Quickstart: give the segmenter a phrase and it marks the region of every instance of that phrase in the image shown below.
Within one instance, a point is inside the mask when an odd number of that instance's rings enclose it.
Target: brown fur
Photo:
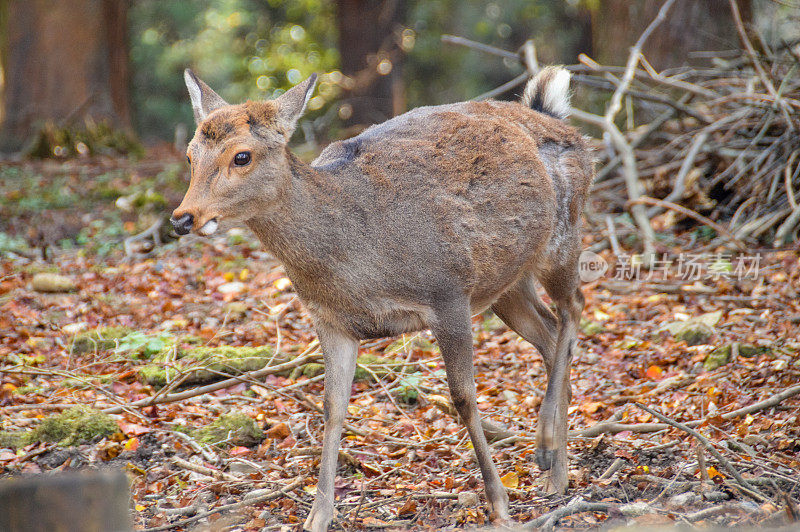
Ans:
[[[213,143],[221,143],[228,139],[237,135],[245,135],[252,134],[260,128],[271,128],[277,130],[277,107],[272,101],[258,102],[248,101],[242,104],[226,107],[211,113],[208,117],[199,127],[202,138]]]
[[[416,109],[365,131],[354,138],[332,144],[309,166],[284,147],[314,83],[310,79],[271,103],[220,107],[209,113],[201,101],[218,101],[215,95],[201,98],[204,85],[194,92],[195,113],[204,118],[191,145],[193,173],[189,191],[174,216],[193,215],[197,227],[212,217],[242,219],[283,265],[314,320],[326,358],[325,414],[327,418],[317,499],[306,526],[316,531],[324,530],[332,517],[336,453],[355,363],[358,340],[431,328],[441,347],[453,400],[470,433],[485,480],[489,504],[496,517],[507,517],[507,498],[493,464],[476,409],[469,315],[491,306],[502,319],[541,351],[550,380],[540,413],[538,462],[545,469],[550,468],[553,491],[566,490],[566,410],[569,399],[569,368],[583,301],[577,281],[577,259],[581,248],[579,219],[594,172],[585,139],[567,123],[514,102],[472,102]],[[538,279],[555,303],[555,314],[539,301],[533,283]],[[243,168],[230,163],[238,150],[251,151],[254,161]],[[547,87],[547,80],[537,79],[540,88]]]

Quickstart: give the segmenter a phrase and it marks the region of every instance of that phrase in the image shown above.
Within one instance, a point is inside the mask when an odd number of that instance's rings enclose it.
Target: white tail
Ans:
[[[528,81],[522,97],[522,103],[536,111],[548,114],[560,119],[568,117],[570,113],[570,94],[569,89],[570,73],[562,67],[551,66],[543,69],[535,76]]]

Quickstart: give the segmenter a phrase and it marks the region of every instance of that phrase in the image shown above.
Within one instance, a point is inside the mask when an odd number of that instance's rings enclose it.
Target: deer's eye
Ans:
[[[248,165],[251,161],[251,155],[249,151],[244,151],[236,154],[234,158],[234,164],[237,166],[244,166]]]
[[[191,164],[191,160],[189,156],[187,154],[187,161],[190,166]]]

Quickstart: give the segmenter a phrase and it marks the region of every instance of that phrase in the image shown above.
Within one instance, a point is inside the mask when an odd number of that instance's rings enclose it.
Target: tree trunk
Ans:
[[[366,125],[383,121],[405,110],[401,73],[401,51],[395,34],[401,21],[403,1],[397,0],[337,0],[337,23],[339,31],[339,47],[342,73],[348,77],[340,109],[340,115],[347,125]]]
[[[48,120],[64,124],[68,119],[88,117],[98,120],[108,120],[117,127],[130,128],[128,51],[127,46],[127,0],[72,0],[55,2],[51,0],[4,0],[0,32],[2,40],[3,106],[3,123],[0,132],[0,149],[18,149],[33,132],[37,122]]]
[[[740,43],[728,2],[721,0],[677,0],[670,10],[665,21],[655,30],[646,43],[643,50],[644,57],[658,70],[690,64],[702,64],[706,62],[701,58],[692,57],[691,52],[721,50],[739,48]],[[592,37],[595,59],[602,64],[625,65],[630,48],[655,17],[664,0],[602,0],[592,14]],[[751,12],[749,0],[738,0],[744,21],[749,20]]]

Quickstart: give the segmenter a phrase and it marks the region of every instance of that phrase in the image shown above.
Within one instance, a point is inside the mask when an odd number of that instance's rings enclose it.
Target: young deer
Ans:
[[[230,105],[187,69],[185,77],[198,127],[187,151],[192,172],[189,189],[171,219],[179,235],[193,230],[204,236],[214,233],[221,219],[242,220],[281,263],[312,317],[324,355],[325,373],[323,446],[316,499],[304,527],[313,531],[325,531],[334,517],[334,485],[339,447],[360,341],[430,328],[440,346],[453,403],[466,424],[483,477],[491,517],[508,520],[508,498],[494,465],[477,410],[472,358],[471,316],[490,307],[511,328],[537,348],[544,360],[549,382],[539,413],[536,460],[541,469],[549,470],[548,490],[561,493],[567,488],[567,407],[571,397],[569,374],[583,298],[579,286],[577,263],[581,244],[580,217],[593,176],[591,157],[581,134],[562,120],[569,114],[569,73],[562,68],[546,68],[528,83],[521,102],[469,102],[419,108],[368,129],[356,137],[329,145],[310,166],[296,158],[286,146],[315,86],[315,74],[274,100]],[[536,281],[540,282],[554,303],[555,313],[537,297]]]

